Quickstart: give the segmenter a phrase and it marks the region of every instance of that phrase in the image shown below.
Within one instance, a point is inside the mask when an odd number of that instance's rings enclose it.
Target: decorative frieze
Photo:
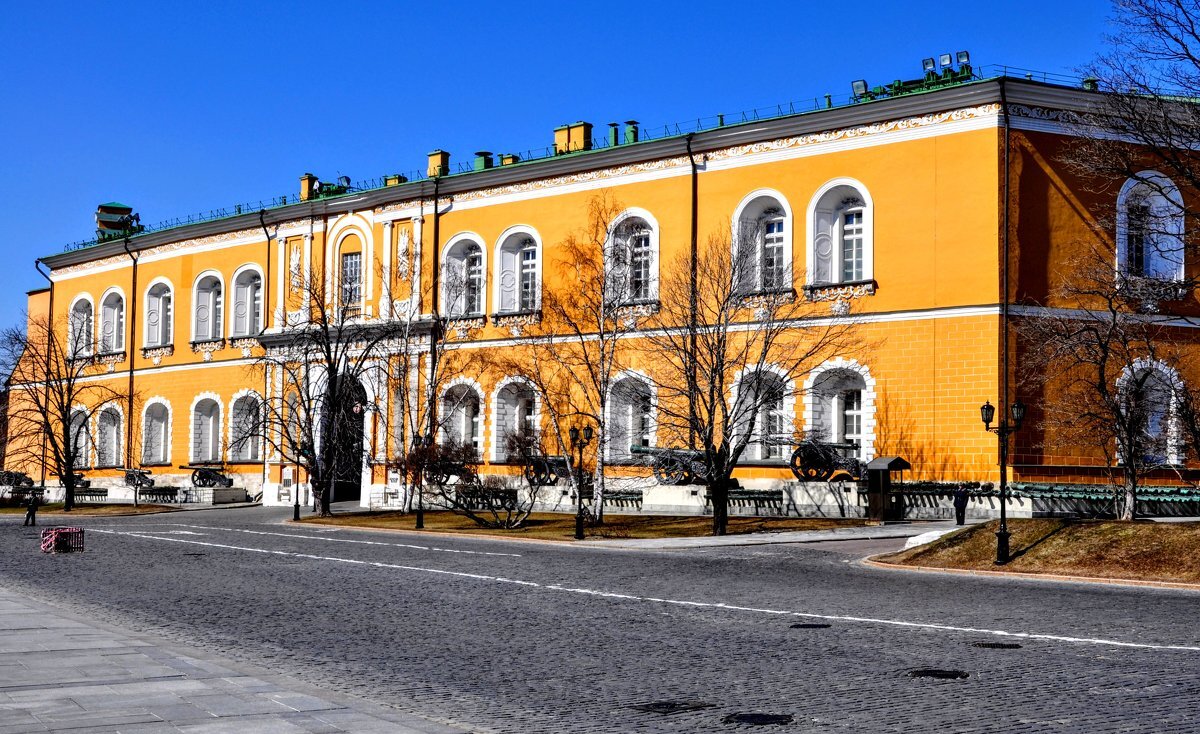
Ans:
[[[222,338],[209,340],[191,342],[192,351],[196,354],[201,354],[203,361],[208,362],[212,361],[214,352],[224,348],[225,344],[225,340]]]
[[[446,323],[447,329],[455,338],[460,340],[468,338],[471,331],[483,328],[486,324],[486,317],[481,315],[480,316],[453,318],[448,319]]]
[[[251,356],[252,350],[259,345],[258,339],[251,337],[244,337],[231,340],[229,347],[242,350],[242,356],[247,358]]]
[[[541,311],[533,311],[530,312],[492,314],[492,321],[495,326],[502,328],[507,328],[514,337],[521,336],[524,327],[540,324],[541,320]]]
[[[144,359],[150,359],[154,365],[159,365],[164,357],[171,357],[174,353],[174,349],[173,345],[161,345],[150,347],[144,347],[141,352]]]
[[[96,362],[105,365],[106,371],[110,373],[114,372],[117,364],[125,361],[126,357],[126,352],[122,350],[118,352],[108,352],[99,354],[95,358]]]

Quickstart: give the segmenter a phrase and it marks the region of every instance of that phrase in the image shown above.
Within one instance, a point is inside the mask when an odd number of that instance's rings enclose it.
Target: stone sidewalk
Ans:
[[[40,732],[237,734],[319,734],[343,732],[418,734],[459,734],[461,730],[312,687],[193,651],[181,651],[137,633],[114,630],[0,588],[0,734]]]

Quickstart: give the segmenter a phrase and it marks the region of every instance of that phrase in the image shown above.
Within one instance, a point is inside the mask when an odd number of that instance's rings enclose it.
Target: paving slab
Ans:
[[[357,699],[316,688],[282,676],[179,647],[152,637],[114,628],[25,597],[12,590],[0,588],[0,709],[0,732],[119,732],[123,734],[177,733],[202,734],[317,734],[389,732],[400,734],[451,734],[462,731]]]

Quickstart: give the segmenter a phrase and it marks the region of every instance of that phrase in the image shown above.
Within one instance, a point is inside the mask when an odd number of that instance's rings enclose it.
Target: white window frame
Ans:
[[[124,438],[124,420],[123,411],[113,403],[101,408],[96,414],[96,430],[95,453],[96,468],[109,468],[123,466],[122,445]],[[106,419],[111,417],[115,422],[110,423],[112,434],[106,436]],[[110,451],[112,456],[104,457]]]
[[[90,357],[94,355],[96,347],[95,328],[95,306],[89,294],[81,294],[72,302],[68,311],[68,336],[67,341],[69,357],[74,358]],[[81,327],[78,323],[81,305],[87,305],[86,323]],[[86,340],[82,345],[77,342],[81,336]]]
[[[751,192],[744,197],[735,209],[731,223],[731,231],[736,233],[731,252],[735,263],[741,263],[744,256],[739,250],[750,242],[754,248],[752,260],[754,272],[746,276],[753,286],[744,289],[748,292],[776,292],[787,291],[794,287],[793,240],[793,217],[789,202],[778,190],[763,188]],[[780,222],[779,245],[783,259],[779,267],[782,282],[769,286],[766,281],[766,232],[763,225],[768,222]],[[767,215],[773,209],[778,210],[777,214]],[[746,233],[745,227],[751,227],[753,231]]]
[[[1121,275],[1167,281],[1182,281],[1185,276],[1186,259],[1184,202],[1178,188],[1170,178],[1156,171],[1143,171],[1126,180],[1117,197],[1116,270]],[[1151,242],[1152,251],[1162,259],[1163,266],[1160,272],[1145,273],[1145,261],[1134,272],[1130,267],[1129,237],[1131,233],[1129,213],[1131,206],[1143,204],[1149,209],[1152,234],[1150,239],[1163,238],[1176,240],[1177,246],[1166,247],[1167,251],[1180,253],[1178,258],[1163,258],[1161,254],[1164,248]]]
[[[253,401],[256,415],[251,415],[255,423],[262,421],[263,402],[256,392],[248,391],[235,396],[230,402],[229,415],[229,450],[230,460],[236,462],[261,462],[263,437],[255,432],[245,437],[240,436],[242,427],[239,423],[239,406],[246,401]]]
[[[142,465],[165,465],[170,463],[171,433],[171,405],[161,398],[154,398],[147,402],[143,410],[142,425],[142,455],[140,460]],[[160,442],[161,456],[155,457],[148,456],[148,448],[151,444],[148,432],[153,428],[151,412],[155,408],[163,410],[163,425],[157,429],[162,433],[158,438]]]
[[[449,240],[443,249],[440,281],[442,307],[446,316],[453,319],[459,318],[464,319],[481,317],[485,315],[488,265],[487,260],[488,249],[483,246],[484,239],[472,232],[458,233]],[[480,256],[479,273],[479,295],[478,308],[474,310],[466,310],[467,300],[467,255],[471,246],[477,247]],[[448,291],[454,277],[460,274],[463,278],[461,291],[453,294]]]
[[[837,424],[844,417],[835,394],[843,392],[842,387],[832,391],[828,381],[837,378],[833,373],[855,374],[862,383],[855,388],[861,393],[859,412],[860,424],[858,459],[865,462],[875,458],[877,392],[876,381],[868,367],[853,359],[839,357],[827,361],[813,369],[805,379],[803,384],[805,433],[808,438],[824,442],[836,440],[843,428]],[[821,423],[821,415],[828,412],[828,424]]]
[[[111,288],[101,297],[99,341],[98,350],[101,354],[122,352],[125,347],[125,296],[118,288]]]
[[[448,418],[452,416],[458,420],[457,425],[446,423],[440,432],[444,440],[452,439],[461,445],[470,445],[481,457],[483,453],[484,431],[484,411],[485,399],[477,384],[466,380],[456,380],[446,387],[442,394],[441,400],[442,414]],[[474,400],[475,412],[473,416],[465,409],[466,401],[452,403],[458,393]]]
[[[510,377],[501,381],[493,391],[491,421],[493,425],[491,454],[493,463],[510,463],[513,458],[508,456],[506,449],[506,438],[510,429],[520,430],[522,422],[536,431],[540,424],[541,405],[538,392],[532,383],[520,377]],[[504,397],[505,392],[511,388],[518,391],[523,390],[528,391],[529,403],[525,403],[518,398],[513,405],[513,420],[511,426],[505,424],[500,415],[500,402]],[[524,408],[525,414],[521,415]]]
[[[657,407],[656,392],[652,383],[645,374],[635,371],[625,371],[614,378],[609,387],[609,395],[606,406],[605,458],[612,463],[630,462],[636,460],[630,449],[631,445],[655,446],[657,438]],[[638,409],[637,400],[648,400],[647,410],[644,415],[646,427],[641,426],[643,415]],[[623,389],[626,382],[638,384],[641,388],[636,391]]]
[[[497,240],[494,257],[495,263],[495,278],[492,299],[492,313],[497,314],[512,314],[536,312],[541,306],[543,264],[541,235],[533,228],[526,225],[516,225],[505,230]],[[532,283],[530,298],[526,299],[525,283],[527,274]],[[532,260],[525,260],[525,254],[531,250],[533,254]],[[504,303],[511,290],[511,305]]]
[[[642,226],[637,228],[637,234],[646,234],[647,274],[647,294],[641,298],[635,298],[630,294],[622,294],[621,304],[631,304],[652,303],[659,299],[660,237],[660,229],[657,221],[648,211],[638,208],[629,208],[620,213],[609,226],[605,247],[606,279],[610,281],[610,291],[624,279],[624,284],[628,285],[633,252],[627,238],[637,220],[641,220]],[[618,247],[625,257],[625,262],[619,263],[617,257]]]
[[[232,279],[233,287],[232,309],[228,319],[229,325],[230,338],[256,336],[262,332],[264,304],[264,281],[262,273],[257,266],[244,266],[235,271]],[[244,316],[239,316],[239,309],[244,310]]]
[[[844,283],[870,281],[875,280],[874,263],[874,233],[875,229],[873,200],[866,186],[853,178],[835,178],[822,185],[811,199],[808,207],[806,219],[806,283],[812,286],[839,285]],[[843,258],[842,251],[842,234],[845,211],[862,208],[862,276],[854,282],[842,279]],[[830,247],[829,266],[829,280],[818,279],[818,247]],[[845,205],[845,201],[856,199],[862,204]]]
[[[222,419],[223,409],[220,399],[213,394],[205,394],[198,397],[192,406],[190,413],[189,432],[189,450],[192,462],[199,462],[204,463],[221,461],[223,456],[222,445]],[[201,455],[202,442],[198,445],[196,434],[198,423],[204,417],[210,417],[212,422],[205,427],[210,450]],[[211,402],[215,407],[215,412],[213,416],[202,416],[198,411],[205,402]]]
[[[143,346],[149,348],[173,345],[174,307],[174,293],[172,283],[164,279],[157,279],[149,284],[145,293],[145,325],[143,329]],[[157,330],[157,338],[152,338],[151,324],[152,316],[157,313],[158,324],[152,328]]]
[[[205,342],[223,339],[225,319],[224,307],[226,292],[224,280],[218,271],[205,271],[196,278],[193,288],[193,299],[191,312],[192,332],[192,342]],[[208,308],[208,329],[206,334],[200,334],[199,315],[201,306]],[[218,291],[214,294],[212,288],[205,288],[204,283],[210,278],[216,283]]]

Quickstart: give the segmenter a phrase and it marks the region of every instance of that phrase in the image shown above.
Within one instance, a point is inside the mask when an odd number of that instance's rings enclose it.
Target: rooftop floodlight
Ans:
[[[970,65],[970,56],[968,51],[958,51],[956,57],[957,55],[957,63],[960,65]]]
[[[923,59],[922,63],[922,67],[924,72],[929,73],[934,72],[936,68],[935,59],[931,57]]]
[[[862,97],[866,95],[868,87],[865,80],[856,80],[852,82],[852,92],[855,97]]]
[[[939,55],[939,64],[941,68],[945,68],[952,65],[952,55],[948,53]]]
[[[351,184],[351,180],[349,176],[338,176],[337,181],[339,185],[348,188]]]

